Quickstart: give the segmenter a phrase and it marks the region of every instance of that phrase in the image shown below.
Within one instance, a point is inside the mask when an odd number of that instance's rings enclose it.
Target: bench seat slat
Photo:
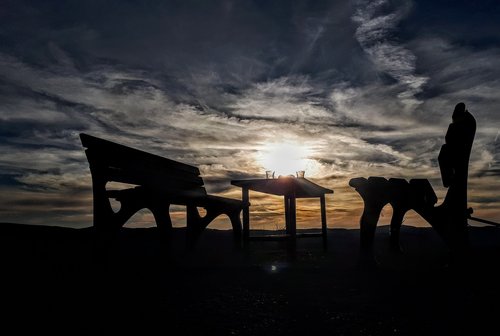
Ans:
[[[166,184],[181,187],[189,188],[198,187],[202,187],[204,183],[201,177],[197,176],[191,177],[169,172],[160,172],[143,169],[127,170],[110,167],[104,168],[104,171],[108,180],[118,182],[140,185],[153,186],[160,184]]]
[[[162,176],[151,176],[145,175],[139,177],[129,173],[117,173],[110,170],[107,175],[107,179],[112,181],[143,186],[151,190],[158,190],[169,191],[179,193],[183,192],[185,190],[196,190],[196,194],[201,194],[206,195],[206,191],[205,188],[196,182],[183,181],[179,179]]]
[[[242,201],[235,199],[228,198],[211,195],[207,195],[195,189],[189,190],[178,190],[172,193],[173,190],[162,190],[160,189],[152,190],[141,187],[135,187],[137,188],[132,188],[117,190],[107,190],[106,192],[107,196],[118,200],[122,197],[126,197],[134,193],[143,192],[146,194],[150,194],[155,195],[165,202],[165,203],[181,205],[189,205],[194,204],[198,206],[204,207],[216,204],[223,204],[235,207],[242,207],[243,205]]]

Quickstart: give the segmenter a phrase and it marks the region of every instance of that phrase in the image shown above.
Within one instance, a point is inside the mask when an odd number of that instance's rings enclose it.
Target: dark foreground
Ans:
[[[284,242],[251,242],[247,250],[238,251],[233,248],[230,232],[207,230],[193,252],[186,254],[182,230],[177,232],[172,250],[165,249],[156,229],[124,229],[111,247],[107,260],[92,260],[92,230],[0,224],[2,266],[2,334],[118,335],[123,334],[146,335],[453,335],[497,335],[500,331],[500,277],[498,270],[500,258],[500,229],[488,228],[471,228],[471,261],[465,266],[449,266],[446,249],[431,228],[403,227],[402,237],[403,255],[389,253],[387,227],[378,228],[377,243],[378,269],[364,269],[357,266],[359,230],[329,230],[328,250],[323,250],[320,238],[304,238],[298,241],[295,257],[286,251]]]

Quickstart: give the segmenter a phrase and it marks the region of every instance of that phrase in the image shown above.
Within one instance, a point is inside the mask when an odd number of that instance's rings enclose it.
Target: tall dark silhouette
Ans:
[[[442,220],[448,226],[443,228],[450,236],[450,242],[454,248],[460,248],[466,246],[467,232],[467,219],[469,214],[467,208],[468,165],[472,146],[476,130],[476,123],[475,118],[466,110],[464,102],[457,104],[453,113],[452,120],[445,137],[446,143],[442,146],[440,154],[438,158],[442,179],[443,185],[449,188],[443,203],[435,209],[436,214],[432,215],[427,215],[430,219],[436,217],[434,221]]]
[[[427,179],[413,179],[408,182],[403,179],[392,178],[388,180],[382,177],[354,178],[348,183],[359,192],[364,201],[364,209],[360,222],[361,235],[360,240],[362,256],[372,260],[373,254],[373,244],[376,227],[381,211],[385,205],[390,204],[393,208],[393,215],[391,219],[391,245],[394,249],[399,250],[399,233],[405,213],[412,209],[424,218],[439,234],[448,245],[453,256],[462,256],[467,248],[467,219],[470,213],[467,207],[467,188],[469,159],[476,128],[476,122],[473,116],[466,110],[464,103],[459,103],[455,107],[452,117],[452,121],[445,136],[445,142],[440,151],[438,158],[443,185],[449,189],[441,206],[434,206],[437,202],[437,197],[431,185]]]

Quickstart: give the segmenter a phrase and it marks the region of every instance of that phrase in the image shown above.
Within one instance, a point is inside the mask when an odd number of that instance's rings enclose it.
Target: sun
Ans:
[[[285,141],[266,144],[259,152],[257,162],[266,170],[270,170],[275,172],[275,177],[282,175],[295,175],[297,171],[304,171],[310,175],[315,169],[316,163],[314,160],[310,159],[313,153],[307,146],[295,141]]]

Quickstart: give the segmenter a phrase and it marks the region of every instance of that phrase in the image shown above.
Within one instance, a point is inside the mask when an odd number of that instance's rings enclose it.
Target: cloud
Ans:
[[[370,57],[377,69],[381,72],[386,74],[395,80],[401,87],[397,96],[403,103],[409,113],[422,102],[414,96],[421,92],[428,79],[427,77],[416,74],[416,58],[414,54],[404,46],[399,44],[395,39],[391,39],[391,34],[397,27],[400,22],[408,13],[411,9],[411,2],[404,0],[398,8],[391,8],[391,2],[384,0],[378,0],[376,1],[358,1],[358,7],[355,14],[351,19],[359,25],[355,35],[363,49]]]

